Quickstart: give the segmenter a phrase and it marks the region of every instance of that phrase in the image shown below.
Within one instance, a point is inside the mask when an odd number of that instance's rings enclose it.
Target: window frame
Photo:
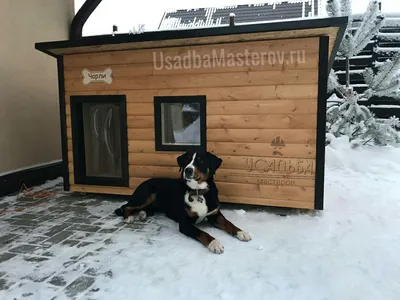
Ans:
[[[129,175],[128,152],[127,114],[126,96],[118,94],[119,95],[80,95],[70,97],[72,139],[73,143],[72,147],[73,153],[74,179],[75,184],[104,186],[123,187],[129,187]],[[89,176],[86,173],[86,159],[84,133],[83,105],[87,103],[107,103],[116,104],[120,106],[119,116],[120,120],[121,148],[121,162],[122,174],[120,178],[111,177]]]
[[[206,95],[187,95],[185,96],[154,96],[154,120],[155,142],[155,151],[186,152],[199,152],[206,151],[207,147],[206,128]],[[200,145],[164,145],[162,142],[162,124],[161,105],[164,103],[186,103],[189,102],[195,102],[199,103],[200,109]]]

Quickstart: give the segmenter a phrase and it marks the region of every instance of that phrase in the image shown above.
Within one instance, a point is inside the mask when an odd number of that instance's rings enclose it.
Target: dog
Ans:
[[[224,253],[224,248],[220,242],[212,236],[196,227],[195,225],[205,220],[211,225],[224,231],[242,241],[251,241],[251,236],[226,219],[221,212],[217,186],[214,181],[214,175],[222,163],[222,159],[209,152],[187,152],[177,157],[177,163],[179,167],[180,177],[175,179],[169,178],[151,178],[141,183],[135,190],[126,203],[119,208],[115,210],[115,214],[123,217],[126,223],[133,223],[133,212],[140,212],[142,215],[148,213],[161,212],[179,224],[179,231],[183,234],[200,242],[212,252],[219,254]]]

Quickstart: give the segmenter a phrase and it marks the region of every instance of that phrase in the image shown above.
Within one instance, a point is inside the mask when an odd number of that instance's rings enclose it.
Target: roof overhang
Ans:
[[[34,48],[54,57],[58,57],[66,55],[96,53],[101,52],[160,48],[222,43],[232,42],[266,40],[288,39],[312,37],[329,36],[329,70],[333,63],[333,61],[346,29],[348,22],[348,17],[332,17],[334,18],[307,19],[279,22],[271,22],[254,24],[216,27],[208,28],[158,31],[146,32],[138,34],[127,34],[105,35],[83,37],[77,40],[67,40],[36,43]]]

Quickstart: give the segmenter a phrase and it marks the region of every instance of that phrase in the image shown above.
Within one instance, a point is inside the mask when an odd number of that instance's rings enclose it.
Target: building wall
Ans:
[[[34,49],[35,42],[68,38],[69,25],[74,15],[73,0],[54,1],[50,0],[14,0],[10,1],[0,1],[0,38],[1,42],[0,53],[0,173],[11,172],[16,169],[25,168],[33,165],[42,164],[61,159],[61,149],[58,100],[57,64],[55,59]]]
[[[180,152],[155,152],[153,96],[182,95],[206,95],[207,149],[223,159],[222,167],[215,173],[221,201],[295,207],[314,208],[314,199],[318,81],[318,64],[319,38],[305,38],[300,39],[245,42],[158,49],[148,49],[90,54],[69,55],[64,58],[65,74],[67,128],[71,190],[76,191],[103,192],[130,194],[137,185],[148,177],[162,176],[175,178],[180,175],[176,159]],[[127,98],[128,137],[130,188],[81,186],[74,184],[70,100],[70,95],[88,95],[93,94],[125,94]],[[200,67],[178,68],[167,69],[153,64],[153,51],[159,59],[161,50],[165,57],[183,57],[194,51],[201,59]],[[85,68],[94,71],[101,71],[110,66],[114,75],[112,84],[96,83],[83,85],[81,71]],[[227,60],[232,54],[236,57],[231,63],[207,68],[204,64],[206,56],[222,50]],[[278,136],[285,144],[277,147],[273,142]],[[249,63],[238,60],[239,54],[249,58]],[[270,53],[262,63],[261,56],[263,52]],[[279,64],[279,57],[283,58],[283,64]]]

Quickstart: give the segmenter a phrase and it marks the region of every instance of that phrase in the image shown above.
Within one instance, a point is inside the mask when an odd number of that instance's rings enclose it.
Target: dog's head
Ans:
[[[177,162],[179,166],[182,173],[183,179],[187,180],[194,180],[200,183],[205,181],[213,176],[222,163],[222,159],[213,154],[209,152],[186,152],[177,158]]]

